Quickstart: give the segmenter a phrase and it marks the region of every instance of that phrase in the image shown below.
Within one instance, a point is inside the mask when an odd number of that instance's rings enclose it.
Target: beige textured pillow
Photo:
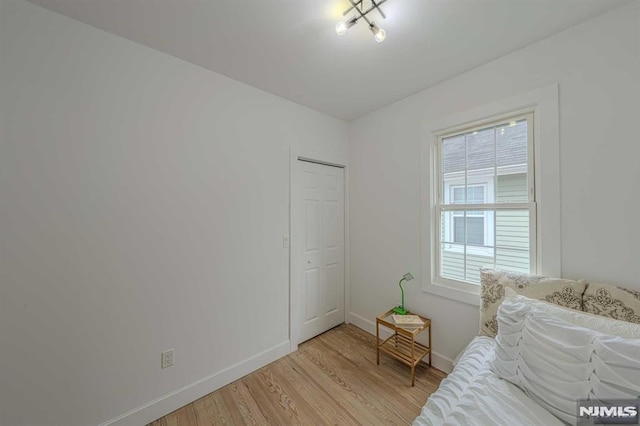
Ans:
[[[590,313],[629,322],[640,324],[640,292],[611,285],[599,283],[588,283],[587,288],[583,296],[583,311]]]
[[[481,275],[480,335],[495,337],[498,331],[497,310],[505,295],[505,287],[511,288],[520,294],[530,298],[542,300],[575,310],[582,310],[582,296],[585,290],[586,282],[528,274],[491,270],[493,269],[481,268]]]

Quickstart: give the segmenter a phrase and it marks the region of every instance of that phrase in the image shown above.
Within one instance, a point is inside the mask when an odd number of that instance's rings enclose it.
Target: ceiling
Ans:
[[[376,43],[364,22],[360,22],[341,37],[333,29],[350,3],[345,0],[29,0],[43,7],[169,54],[319,111],[344,120],[353,119],[612,9],[630,0],[389,0],[381,7],[388,17],[384,20],[374,11],[370,15],[388,33],[384,43]]]

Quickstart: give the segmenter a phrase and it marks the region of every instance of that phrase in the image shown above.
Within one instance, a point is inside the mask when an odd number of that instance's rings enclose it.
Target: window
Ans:
[[[427,117],[423,129],[421,189],[421,228],[422,289],[429,293],[474,305],[480,305],[479,267],[485,266],[561,277],[561,242],[558,84],[551,85],[520,93],[439,118]],[[524,133],[526,127],[526,138],[516,137],[518,132]]]
[[[536,212],[533,164],[533,113],[525,113],[442,131],[437,136],[436,150],[437,162],[436,184],[438,189],[435,210],[434,225],[438,239],[436,243],[436,278],[445,281],[476,285],[480,283],[480,268],[484,266],[518,272],[536,272]]]

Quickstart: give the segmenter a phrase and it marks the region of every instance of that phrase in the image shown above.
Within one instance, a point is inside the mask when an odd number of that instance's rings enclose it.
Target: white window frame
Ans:
[[[435,238],[434,256],[435,280],[454,287],[465,287],[470,284],[476,286],[480,284],[446,277],[441,275],[440,243],[441,225],[440,215],[446,211],[474,211],[474,206],[483,209],[495,209],[484,213],[485,218],[493,221],[495,212],[507,209],[529,210],[530,248],[529,268],[531,273],[537,273],[536,250],[536,234],[535,230],[536,222],[534,170],[533,160],[534,144],[533,128],[535,123],[532,107],[523,110],[486,119],[441,131],[435,133],[436,139],[435,156],[436,213],[434,218]],[[442,149],[443,140],[452,137],[497,126],[504,123],[523,121],[527,121],[527,201],[516,203],[500,203],[495,200],[491,203],[479,204],[453,204],[449,192],[451,186],[444,181],[442,167],[443,154]],[[494,182],[498,175],[498,169],[495,164],[483,179],[483,173],[476,170],[467,171],[462,173],[462,180],[454,179],[454,186],[459,183],[463,186],[469,187],[481,185],[476,183],[486,180]],[[495,247],[476,247],[463,244],[453,249],[446,250],[464,253],[466,269],[466,256],[469,254],[493,257],[495,262]],[[494,226],[489,226],[489,220],[485,220],[485,246],[495,246],[496,239]],[[447,235],[445,222],[445,241]],[[486,235],[489,230],[492,236]],[[469,172],[477,177],[469,176]],[[496,195],[493,190],[492,197]]]
[[[497,102],[428,122],[423,130],[422,181],[422,234],[422,289],[427,292],[475,305],[480,305],[480,286],[453,280],[442,279],[437,276],[438,249],[438,231],[435,217],[439,218],[438,203],[437,172],[439,162],[437,138],[445,131],[468,128],[472,124],[492,123],[497,120],[523,113],[533,113],[533,136],[532,151],[528,162],[534,170],[533,181],[535,205],[528,207],[535,210],[529,215],[535,219],[531,237],[536,243],[533,249],[535,257],[533,271],[539,274],[561,276],[560,203],[559,172],[559,133],[558,88],[555,84],[543,88],[510,97]],[[515,207],[520,203],[510,203]]]

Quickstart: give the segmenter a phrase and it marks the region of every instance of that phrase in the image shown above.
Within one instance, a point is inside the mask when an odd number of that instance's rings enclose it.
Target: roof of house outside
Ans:
[[[523,164],[527,164],[527,123],[525,119],[517,122],[507,123],[472,132],[461,134],[443,139],[443,172],[448,173],[464,171],[466,166],[466,170],[474,170]],[[464,154],[468,150],[468,156]]]

